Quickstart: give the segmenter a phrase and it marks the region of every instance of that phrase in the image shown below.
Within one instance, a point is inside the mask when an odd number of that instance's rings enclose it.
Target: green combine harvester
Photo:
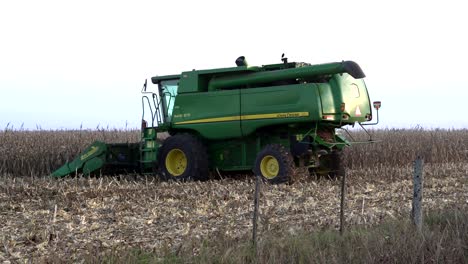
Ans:
[[[158,88],[150,92],[145,81],[142,93],[143,113],[140,142],[128,144],[108,144],[97,141],[75,159],[52,173],[55,178],[77,173],[88,174],[107,169],[158,175],[164,180],[205,180],[211,171],[253,171],[272,183],[288,182],[297,171],[308,171],[312,174],[336,177],[344,173],[341,154],[342,149],[352,144],[336,131],[347,125],[373,125],[378,123],[378,111],[381,102],[373,102],[377,112],[377,123],[367,123],[373,119],[370,100],[364,80],[365,76],[359,65],[352,61],[346,61],[314,65],[306,63],[289,62],[283,56],[282,63],[260,66],[248,66],[244,57],[239,57],[236,61],[237,67],[189,71],[176,75],[152,77],[152,82]],[[157,137],[163,133],[170,135],[164,141]]]

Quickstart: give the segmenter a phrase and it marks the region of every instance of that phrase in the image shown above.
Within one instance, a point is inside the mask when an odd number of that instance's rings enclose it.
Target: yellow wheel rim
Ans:
[[[276,177],[278,175],[279,171],[279,165],[278,160],[274,157],[270,155],[263,157],[260,164],[260,169],[263,176],[268,179],[272,179]]]
[[[185,171],[187,167],[187,160],[186,156],[182,150],[178,149],[172,149],[167,155],[165,161],[166,168],[168,172],[172,175],[177,177],[178,176],[182,175]]]

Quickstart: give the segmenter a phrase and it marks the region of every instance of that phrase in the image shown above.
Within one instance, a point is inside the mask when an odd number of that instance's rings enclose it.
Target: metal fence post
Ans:
[[[412,209],[411,213],[411,217],[413,222],[416,226],[420,232],[422,228],[422,222],[423,218],[422,211],[422,206],[423,184],[423,167],[424,161],[422,157],[418,156],[414,163],[413,186],[414,186],[413,191]]]
[[[260,182],[261,180],[259,175],[256,175],[255,187],[254,200],[254,204],[253,223],[253,232],[252,241],[255,249],[256,251],[257,239],[257,224],[258,220],[259,202]]]
[[[345,197],[346,185],[345,187],[346,181],[346,171],[341,175],[342,177],[341,186],[341,193],[340,212],[340,234],[342,234],[344,230],[344,211],[345,201]]]

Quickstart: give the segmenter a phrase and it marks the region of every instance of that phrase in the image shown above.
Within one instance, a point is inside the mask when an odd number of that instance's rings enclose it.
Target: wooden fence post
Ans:
[[[418,156],[414,163],[413,186],[414,186],[413,191],[412,209],[411,213],[411,217],[413,222],[416,226],[419,231],[421,231],[423,218],[422,211],[422,206],[423,184],[423,167],[424,161],[422,157]]]

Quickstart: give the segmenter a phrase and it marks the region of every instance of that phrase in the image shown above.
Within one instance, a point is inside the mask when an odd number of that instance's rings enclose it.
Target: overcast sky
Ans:
[[[245,55],[250,65],[278,63],[283,52],[292,61],[322,63],[346,60],[355,60],[364,70],[371,100],[382,100],[380,127],[413,127],[418,125],[428,128],[468,128],[468,84],[465,78],[468,60],[467,42],[468,9],[463,1],[327,1],[148,1],[25,1],[17,0],[0,2],[0,129],[10,126],[34,129],[38,126],[45,129],[71,129],[105,127],[113,128],[138,127],[141,119],[141,106],[140,91],[145,79],[156,75],[175,74],[188,70],[235,66],[234,61],[238,56]]]

